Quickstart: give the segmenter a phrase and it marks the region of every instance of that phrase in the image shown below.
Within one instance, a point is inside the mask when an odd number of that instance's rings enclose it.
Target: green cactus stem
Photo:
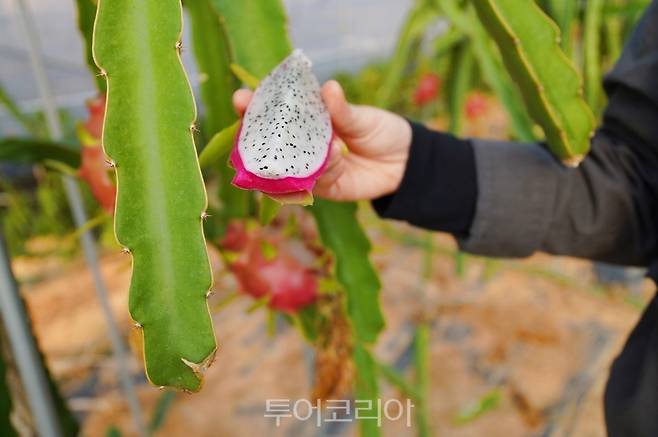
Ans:
[[[152,384],[194,391],[200,389],[204,371],[212,361],[216,350],[216,342],[206,299],[212,278],[202,227],[207,199],[192,136],[196,114],[193,95],[179,56],[182,27],[182,12],[180,0],[100,0],[94,31],[94,60],[107,80],[108,94],[103,137],[104,149],[116,169],[118,191],[115,218],[115,231],[118,240],[132,256],[133,269],[130,287],[129,308],[132,317],[143,334],[146,373]]]
[[[520,88],[530,115],[543,129],[549,146],[553,153],[567,165],[575,166],[582,160],[589,148],[590,138],[593,134],[594,117],[583,97],[582,81],[576,69],[561,49],[559,28],[539,7],[534,1],[498,0],[479,0],[472,3],[485,27],[498,46],[508,70]]]

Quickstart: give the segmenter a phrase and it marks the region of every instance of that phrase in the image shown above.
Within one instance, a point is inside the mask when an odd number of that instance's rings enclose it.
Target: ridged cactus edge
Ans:
[[[576,166],[587,153],[595,122],[592,112],[583,97],[583,87],[582,80],[575,67],[560,48],[560,29],[541,9],[534,1],[498,0],[478,0],[472,2],[482,22],[500,50],[504,61],[513,78],[518,84],[531,116],[543,128],[549,148],[565,165]]]
[[[191,88],[180,58],[182,27],[182,6],[180,0],[99,0],[94,30],[94,59],[107,83],[108,93],[103,133],[103,147],[115,170],[118,187],[115,218],[115,232],[118,241],[132,257],[133,268],[130,287],[129,309],[136,326],[143,334],[143,348],[146,373],[152,384],[192,391],[200,390],[204,370],[212,363],[217,347],[207,300],[213,280],[203,230],[207,198],[192,135],[196,118],[196,108]]]

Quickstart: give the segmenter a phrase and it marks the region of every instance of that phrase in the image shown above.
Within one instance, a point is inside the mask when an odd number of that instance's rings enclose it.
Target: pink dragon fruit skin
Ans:
[[[301,51],[296,50],[265,78],[255,92],[243,118],[230,158],[236,173],[232,182],[237,187],[272,194],[311,192],[317,180],[326,168],[334,135],[329,114],[320,94],[320,85],[311,70],[311,63]]]
[[[323,163],[319,169],[310,175],[303,177],[286,177],[278,179],[267,178],[261,177],[251,172],[244,167],[237,146],[233,148],[230,156],[231,162],[236,172],[232,182],[235,186],[243,189],[256,190],[271,194],[281,194],[298,192],[303,191],[312,191],[316,181],[322,174],[326,168],[329,158],[328,152]],[[327,148],[330,148],[331,140]]]

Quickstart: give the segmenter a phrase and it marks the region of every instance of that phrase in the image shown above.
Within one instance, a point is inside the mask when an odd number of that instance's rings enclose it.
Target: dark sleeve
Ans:
[[[466,235],[474,216],[477,193],[476,172],[473,145],[468,141],[459,139],[451,135],[428,129],[421,125],[412,122],[412,142],[404,176],[396,193],[374,200],[372,204],[378,214],[384,218],[404,220],[414,225],[437,231],[449,232],[461,236]]]
[[[558,163],[542,145],[480,140],[470,141],[474,155],[475,173],[476,196],[474,214],[467,233],[457,236],[461,248],[469,252],[492,256],[520,257],[529,255],[538,250],[628,265],[647,265],[658,257],[658,86],[658,2],[654,1],[648,8],[614,70],[608,75],[604,84],[609,98],[602,125],[593,140],[590,154],[577,169],[568,169]],[[423,198],[424,194],[407,192],[397,193],[391,201],[401,205],[413,205],[413,198]],[[455,187],[439,176],[426,171],[424,183],[415,186],[433,186],[440,181],[445,187]],[[469,166],[452,165],[452,157],[446,156],[438,172],[448,168],[459,171]],[[408,173],[412,168],[415,153],[413,149],[409,160]],[[432,207],[442,211],[446,205],[436,202]],[[419,217],[414,217],[415,223],[429,228]],[[454,176],[462,187],[466,176]],[[434,211],[435,217],[443,217],[439,211]],[[403,213],[398,213],[396,218],[405,218]],[[469,202],[455,201],[461,206]],[[423,214],[423,218],[431,218],[429,214]]]

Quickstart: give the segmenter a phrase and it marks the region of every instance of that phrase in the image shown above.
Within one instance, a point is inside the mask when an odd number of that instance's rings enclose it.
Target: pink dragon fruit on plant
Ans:
[[[242,292],[256,299],[267,298],[267,305],[272,309],[290,313],[294,313],[315,302],[319,294],[319,283],[318,274],[312,266],[315,261],[314,253],[308,252],[304,253],[294,249],[290,239],[274,235],[267,235],[257,230],[249,232],[245,221],[230,221],[226,233],[219,245],[226,251],[232,252],[233,256],[227,257],[228,266],[235,276]]]
[[[231,156],[231,162],[236,171],[233,184],[244,189],[257,190],[268,194],[279,195],[293,193],[310,194],[316,181],[327,165],[333,134],[329,113],[321,97],[319,84],[311,69],[311,61],[299,50],[295,50],[260,83],[245,113]]]

